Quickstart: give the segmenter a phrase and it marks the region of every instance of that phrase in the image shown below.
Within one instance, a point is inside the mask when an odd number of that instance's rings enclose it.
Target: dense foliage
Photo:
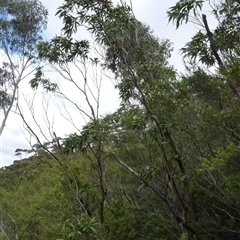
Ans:
[[[34,146],[34,155],[1,170],[1,192],[2,206],[1,239],[110,239],[140,239],[212,240],[240,239],[240,167],[238,166],[240,157],[240,128],[239,36],[239,32],[234,30],[238,21],[238,14],[232,6],[240,6],[237,1],[222,1],[211,6],[219,25],[214,32],[210,32],[205,14],[201,17],[203,29],[183,48],[184,58],[189,58],[184,75],[179,76],[176,71],[168,62],[172,49],[168,40],[160,40],[155,37],[148,27],[137,20],[129,7],[123,4],[115,5],[110,1],[66,0],[56,13],[63,21],[64,25],[61,36],[56,37],[49,42],[43,42],[38,45],[39,57],[50,64],[62,66],[71,63],[76,63],[75,59],[92,62],[114,74],[121,99],[121,106],[113,113],[99,117],[88,101],[91,111],[90,121],[79,132],[70,134],[64,139],[56,138],[51,142]],[[185,21],[198,17],[204,1],[187,1],[181,0],[169,10],[169,20],[176,22],[177,28]],[[90,57],[92,45],[86,40],[75,40],[74,35],[82,25],[92,34],[96,44],[103,49],[102,55],[97,58]],[[34,89],[40,86],[55,93],[60,87],[50,81],[42,78],[42,69],[40,68],[31,83]],[[205,69],[206,65],[214,68],[212,73]],[[18,154],[25,151],[18,149]],[[86,92],[82,91],[87,100]]]

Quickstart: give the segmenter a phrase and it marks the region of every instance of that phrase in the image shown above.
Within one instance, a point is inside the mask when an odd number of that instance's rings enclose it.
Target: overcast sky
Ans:
[[[168,21],[166,13],[169,7],[173,6],[177,2],[174,0],[163,1],[159,0],[132,0],[134,13],[139,20],[148,25],[154,30],[154,34],[160,38],[169,39],[173,43],[174,49],[170,63],[180,70],[183,71],[181,56],[179,54],[179,49],[184,46],[185,43],[190,40],[192,35],[196,32],[196,28],[190,24],[181,27],[180,29],[176,30],[172,24],[168,24]],[[5,166],[10,164],[19,158],[13,155],[17,148],[25,149],[25,148],[29,149],[29,145],[27,139],[29,139],[29,135],[24,136],[23,125],[21,120],[15,114],[11,113],[8,120],[1,139],[1,166]],[[100,105],[101,114],[112,112],[117,108],[119,102],[118,98],[118,94],[110,82],[103,82],[101,97],[101,107]],[[49,39],[60,33],[61,27],[61,22],[55,15],[56,10],[62,1],[56,0],[42,0],[42,2],[49,11],[49,21],[47,30],[44,34],[44,38]],[[74,131],[59,115],[56,105],[60,103],[56,103],[49,106],[50,112],[50,122],[54,122],[53,130],[57,132],[58,136],[62,136],[70,132]],[[36,103],[35,117],[36,115],[38,119],[44,120],[44,115],[42,112],[42,106],[43,104],[40,99]],[[20,91],[27,97],[29,91],[27,82],[20,85]],[[59,81],[59,75],[52,73],[51,78],[55,78]],[[42,99],[40,93],[36,98]],[[80,125],[84,123],[83,120],[79,120]],[[72,116],[81,119],[77,114]],[[80,37],[84,38],[84,34]]]

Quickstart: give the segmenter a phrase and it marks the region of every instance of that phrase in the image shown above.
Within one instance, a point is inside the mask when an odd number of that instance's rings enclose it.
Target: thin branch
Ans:
[[[90,119],[93,120],[93,118],[88,114],[87,113],[87,112],[80,108],[77,104],[77,103],[74,102],[69,98],[62,92],[60,90],[57,92],[56,93],[60,95],[56,95],[60,97],[61,97],[66,100],[73,104],[79,111],[85,115]]]
[[[70,123],[71,123],[74,128],[79,132],[80,132],[80,130],[76,125],[74,122],[70,113],[66,107],[65,103],[64,102],[63,100],[62,103],[60,104],[62,104],[60,108],[59,105],[55,103],[55,105],[59,110],[60,115],[66,120]],[[63,114],[61,108],[63,107],[65,112],[66,112],[68,116],[67,117]],[[86,124],[87,122],[84,115],[80,113],[85,122]]]
[[[44,134],[42,127],[41,127],[36,119],[36,117],[34,109],[33,104],[36,94],[35,92],[34,97],[32,100],[32,102],[28,101],[27,100],[25,96],[24,97],[25,101],[29,108],[29,110],[32,116],[32,118],[34,122],[38,128],[40,132],[46,141],[49,142],[52,140],[52,136],[51,139],[48,138],[46,134],[45,132]]]
[[[37,141],[43,149],[47,152],[62,166],[63,166],[63,165],[58,157],[46,148],[42,143],[37,135],[26,121],[26,119],[25,119],[19,106],[18,105],[17,103],[17,109],[18,107],[19,114],[27,128],[31,134],[35,137]]]
[[[161,192],[150,183],[143,177],[137,172],[124,162],[114,153],[112,153],[112,154],[116,161],[126,169],[133,175],[141,181],[147,186],[152,189],[155,193],[157,193],[158,197],[159,195],[160,197],[163,201],[167,201],[166,200]]]

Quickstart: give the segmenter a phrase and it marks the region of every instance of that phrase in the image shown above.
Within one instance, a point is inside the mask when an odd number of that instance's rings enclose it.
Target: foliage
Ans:
[[[1,25],[0,32],[1,39],[0,46],[5,53],[9,55],[15,54],[23,56],[33,57],[36,52],[36,44],[41,38],[40,34],[46,26],[47,20],[46,16],[47,12],[41,3],[35,0],[27,1],[19,1],[5,0],[1,2],[0,9],[1,14],[0,21]]]
[[[206,15],[204,13],[200,13],[206,1],[189,1],[181,0],[176,3],[176,5],[170,8],[168,12],[169,21],[175,22],[177,29],[181,25],[183,21],[188,22],[189,20],[201,27],[201,30],[193,36],[191,41],[186,44],[182,51],[184,57],[193,58],[208,66],[215,66],[216,63],[221,66],[226,64],[234,58],[239,58],[239,31],[238,27],[239,17],[239,3],[233,0],[219,1],[210,1],[208,2],[212,15],[217,22],[216,29],[212,31],[210,26],[208,24]]]
[[[239,196],[239,180],[240,176],[239,159],[240,121],[239,82],[238,45],[228,45],[224,38],[232,34],[233,42],[237,40],[237,33],[234,33],[231,23],[239,21],[230,1],[215,3],[214,13],[220,22],[213,33],[215,40],[209,32],[206,16],[202,15],[203,31],[198,32],[184,50],[185,56],[200,61],[208,66],[213,66],[217,60],[220,65],[213,74],[198,65],[187,65],[187,71],[177,78],[176,70],[168,63],[172,48],[168,40],[160,40],[155,37],[149,28],[137,20],[129,7],[124,4],[115,5],[109,1],[64,1],[57,13],[64,22],[62,37],[56,37],[49,42],[41,43],[38,49],[41,58],[51,64],[61,64],[74,61],[77,57],[90,60],[91,44],[84,40],[75,42],[74,37],[80,26],[85,26],[102,49],[102,67],[114,73],[117,80],[116,86],[120,91],[121,106],[113,113],[100,117],[93,112],[89,122],[77,133],[71,133],[59,143],[59,147],[53,142],[35,146],[36,155],[18,162],[2,170],[1,196],[3,197],[4,221],[4,232],[12,238],[16,234],[23,239],[143,239],[238,239],[240,225]],[[203,5],[204,1],[180,1],[169,10],[169,20],[176,22],[177,28],[184,22],[192,21],[191,14],[196,18]],[[55,90],[49,78],[45,81],[40,68],[37,77],[32,83],[34,88],[41,84],[50,90]],[[228,33],[219,30],[221,25]],[[40,166],[38,158],[44,160]],[[52,225],[47,224],[51,219]]]
[[[42,3],[37,0],[25,0],[21,1],[15,0],[3,0],[0,4],[0,51],[3,57],[0,69],[0,105],[0,109],[3,114],[3,116],[0,128],[0,136],[2,133],[9,114],[14,104],[18,99],[18,89],[20,82],[28,76],[33,70],[29,68],[35,66],[39,60],[37,56],[36,46],[42,38],[41,35],[42,31],[46,28],[47,20],[47,10],[43,7]]]
[[[175,6],[171,7],[167,13],[168,13],[169,18],[169,22],[171,21],[176,22],[176,28],[179,28],[180,25],[184,20],[186,24],[189,21],[190,15],[192,12],[195,17],[197,15],[197,11],[202,9],[204,1],[205,0],[199,0],[195,1],[193,0],[189,1],[185,0],[181,0],[177,2]]]
[[[63,238],[57,240],[66,240],[85,239],[96,239],[97,231],[98,224],[96,219],[94,218],[89,218],[88,216],[82,215],[77,224],[73,224],[70,220],[68,220],[64,223],[63,230]]]
[[[9,81],[10,86],[7,86],[8,89],[11,85],[12,81],[13,77],[11,72],[8,70],[9,66],[9,64],[5,63],[3,63],[3,65],[1,69],[0,70],[0,105],[1,109],[6,109],[6,107],[10,105],[11,101],[11,95],[8,94],[5,89],[7,81],[8,83]]]
[[[45,78],[42,68],[43,67],[38,67],[35,73],[34,76],[35,77],[30,80],[30,84],[33,90],[36,90],[39,86],[40,83],[44,89],[48,91],[46,92],[51,92],[56,90],[57,88],[57,84],[55,83],[51,83],[49,79]]]

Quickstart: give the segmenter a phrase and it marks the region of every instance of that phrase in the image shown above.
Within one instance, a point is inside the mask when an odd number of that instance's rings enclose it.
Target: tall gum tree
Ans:
[[[84,127],[80,134],[71,135],[64,143],[67,156],[71,158],[71,150],[89,154],[93,149],[93,154],[100,153],[100,158],[92,158],[102,161],[102,156],[108,155],[109,159],[115,160],[137,179],[136,182],[141,182],[156,194],[162,205],[161,211],[174,228],[177,235],[176,239],[210,239],[213,235],[217,239],[235,238],[239,232],[238,221],[239,215],[237,199],[230,200],[225,194],[225,185],[226,169],[219,173],[218,168],[228,163],[234,162],[239,155],[238,136],[238,114],[234,109],[239,109],[237,101],[226,87],[225,80],[219,85],[222,76],[209,76],[200,72],[192,78],[182,79],[182,83],[176,80],[176,73],[167,61],[171,52],[171,46],[167,40],[161,41],[153,36],[149,28],[135,19],[134,15],[129,7],[122,2],[118,5],[114,5],[111,1],[97,1],[82,0],[78,1],[65,1],[57,13],[63,20],[64,25],[61,37],[57,37],[50,43],[43,43],[39,45],[40,56],[51,62],[62,65],[79,55],[87,59],[90,46],[84,41],[73,41],[73,36],[78,31],[80,26],[84,26],[93,36],[95,40],[103,50],[103,66],[114,73],[122,102],[122,110],[102,120],[92,121]],[[41,68],[32,83],[35,87],[40,83],[47,89],[52,86],[50,82],[36,77],[41,75]],[[208,45],[202,44],[204,54],[207,46],[212,58],[205,56],[208,66],[212,66],[217,60]],[[191,4],[186,8],[189,12],[196,1],[179,1],[185,4]],[[105,191],[103,187],[101,206],[105,206]],[[228,62],[218,50],[220,59],[226,66]],[[229,79],[233,76],[228,71]],[[199,50],[194,46],[191,50]],[[202,1],[197,1],[200,7]],[[220,63],[219,69],[223,69]],[[233,109],[230,103],[234,103]],[[224,228],[220,227],[223,222]]]
[[[21,1],[15,0],[3,0],[0,4],[0,51],[2,58],[2,66],[0,69],[0,109],[2,117],[0,128],[0,135],[1,135],[6,124],[8,116],[14,105],[18,100],[18,89],[20,82],[29,76],[34,70],[34,68],[38,62],[36,47],[37,43],[42,39],[41,36],[42,31],[46,28],[47,20],[47,11],[40,1],[36,0],[25,0]]]
[[[48,42],[42,42],[38,45],[39,55],[46,65],[59,75],[61,80],[58,84],[51,79],[47,79],[44,74],[45,68],[40,66],[36,72],[34,77],[31,81],[31,86],[35,89],[41,86],[45,90],[53,92],[53,96],[61,100],[59,109],[61,116],[73,126],[76,132],[69,135],[66,141],[61,142],[58,147],[58,153],[52,153],[57,161],[66,172],[66,180],[68,188],[76,201],[83,216],[86,216],[87,219],[92,219],[95,214],[101,224],[104,222],[104,208],[107,197],[107,190],[105,184],[105,168],[104,157],[102,153],[103,148],[101,139],[95,128],[98,128],[100,101],[102,90],[102,76],[105,72],[101,69],[99,60],[95,58],[90,50],[90,42],[87,40],[79,40],[73,37],[66,37],[63,35],[54,38]],[[92,208],[88,206],[89,203],[79,195],[79,191],[83,191],[87,194],[88,188],[84,189],[79,189],[84,186],[78,176],[67,171],[71,168],[73,154],[76,150],[81,151],[84,158],[92,164],[98,179],[97,183],[99,187],[97,191],[98,200],[97,207]],[[34,136],[37,141],[45,151],[49,151],[40,140],[36,133],[36,129],[31,128],[24,117],[24,115],[21,111],[21,116],[28,129]],[[51,128],[48,129],[50,138],[57,139],[56,135]],[[69,109],[74,109],[78,117],[74,118]],[[88,124],[82,128],[82,124],[81,120]],[[43,128],[39,123],[37,127]],[[90,184],[89,188],[95,184]],[[46,111],[46,116],[49,114]],[[34,114],[31,114],[34,119]]]
[[[77,32],[79,26],[83,25],[92,33],[97,43],[104,47],[105,51],[105,61],[104,66],[114,72],[116,78],[119,82],[117,85],[122,99],[122,103],[130,107],[137,106],[145,112],[147,116],[147,120],[155,133],[154,141],[156,141],[161,160],[164,162],[163,167],[167,176],[165,183],[174,198],[168,199],[163,192],[159,188],[149,182],[125,163],[113,152],[113,157],[124,167],[136,177],[143,182],[157,194],[164,203],[167,209],[179,225],[179,229],[184,229],[189,235],[197,238],[197,234],[194,228],[190,223],[195,214],[195,203],[191,193],[183,159],[175,141],[170,127],[174,122],[174,109],[175,107],[173,99],[174,95],[175,73],[171,66],[169,66],[167,60],[170,55],[171,48],[168,40],[160,41],[154,37],[148,28],[135,19],[134,15],[129,7],[123,3],[119,5],[114,6],[111,1],[104,1],[104,3],[97,1],[89,1],[84,0],[76,2],[72,1],[64,2],[57,13],[63,20],[64,24],[63,31],[66,37],[71,37],[73,33]],[[176,181],[176,176],[173,175],[176,170],[182,175],[183,181]],[[190,204],[190,208],[186,205]]]
[[[216,1],[193,0],[189,1],[185,0],[180,0],[167,12],[169,21],[174,23],[177,29],[184,23],[186,24],[190,22],[199,28],[199,30],[185,46],[181,50],[183,57],[196,63],[200,63],[208,67],[213,67],[226,79],[226,84],[231,90],[236,97],[240,98],[239,86],[239,82],[236,76],[229,78],[228,76],[230,70],[235,75],[239,73],[239,50],[240,46],[239,43],[240,19],[239,12],[240,6],[239,2],[234,0]],[[210,11],[204,13],[203,9],[206,5]],[[211,23],[213,18],[215,23],[213,27]]]

